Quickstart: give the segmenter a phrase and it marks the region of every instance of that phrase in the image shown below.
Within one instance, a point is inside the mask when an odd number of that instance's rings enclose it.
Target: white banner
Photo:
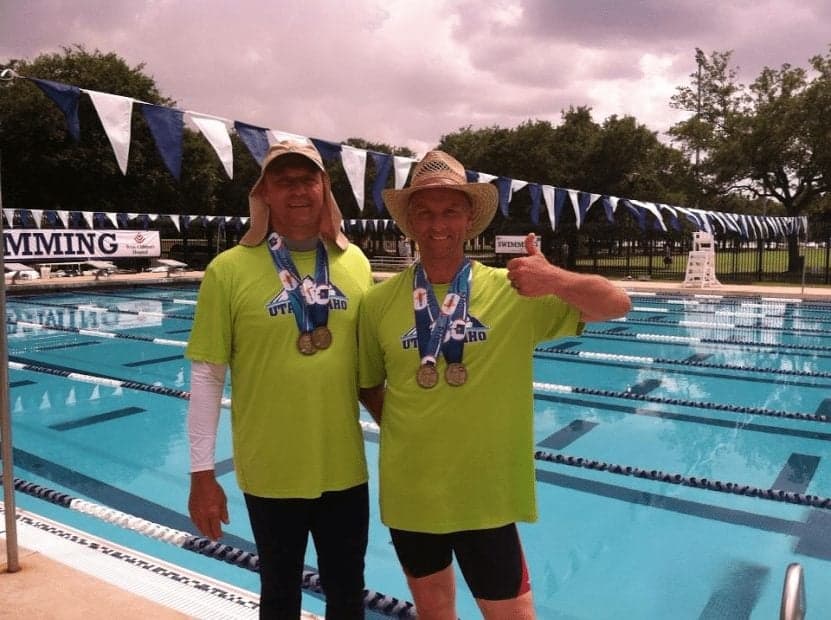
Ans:
[[[525,240],[526,236],[517,236],[497,235],[495,238],[495,253],[500,254],[525,254]],[[540,248],[541,238],[538,235],[535,239],[535,244],[539,250]]]
[[[5,260],[24,261],[48,260],[53,261],[75,261],[89,259],[106,259],[132,257],[159,257],[161,253],[159,231],[93,230],[12,229],[4,231],[3,235]]]

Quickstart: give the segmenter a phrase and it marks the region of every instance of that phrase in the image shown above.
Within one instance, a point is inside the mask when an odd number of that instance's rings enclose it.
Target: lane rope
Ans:
[[[114,525],[175,546],[255,572],[259,572],[259,555],[235,547],[155,523],[142,518],[72,496],[44,486],[15,477],[13,481],[15,490],[39,499],[85,514]],[[364,607],[370,610],[380,612],[390,617],[401,618],[417,618],[414,605],[410,602],[369,589],[364,589]],[[302,589],[324,595],[318,572],[303,570]]]

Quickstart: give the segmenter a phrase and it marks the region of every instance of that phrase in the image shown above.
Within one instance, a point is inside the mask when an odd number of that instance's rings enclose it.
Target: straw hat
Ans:
[[[331,190],[331,182],[323,164],[321,156],[313,144],[287,140],[271,145],[262,162],[261,173],[249,194],[249,206],[250,214],[249,229],[241,239],[240,244],[248,246],[255,246],[260,244],[269,232],[270,210],[261,197],[262,184],[266,170],[270,164],[280,157],[292,154],[305,157],[323,172],[324,198],[319,229],[320,236],[336,245],[343,250],[348,246],[349,241],[341,231],[342,216]]]
[[[495,213],[498,201],[498,192],[496,187],[488,183],[468,183],[464,168],[461,163],[443,151],[434,150],[427,153],[424,157],[414,168],[409,187],[401,190],[383,190],[382,196],[390,214],[407,238],[412,236],[409,230],[407,213],[411,196],[417,191],[433,188],[453,189],[463,192],[469,197],[472,207],[471,225],[466,239],[474,238],[487,228]]]

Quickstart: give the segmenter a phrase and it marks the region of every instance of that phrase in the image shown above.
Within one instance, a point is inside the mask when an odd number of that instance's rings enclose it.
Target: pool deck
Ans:
[[[19,549],[20,572],[8,573],[5,541],[4,524],[0,521],[0,618],[53,619],[109,618],[118,617],[127,620],[142,618],[167,619],[190,617],[185,614],[96,578],[36,551]],[[662,292],[707,295],[739,295],[831,301],[831,287],[724,285],[716,287],[685,287],[679,282],[622,280],[614,282],[629,291]],[[200,282],[203,272],[179,272],[170,274],[146,273],[114,274],[104,277],[84,276],[25,281],[5,286],[9,295],[23,294],[72,288],[130,285],[134,284],[163,285]],[[391,274],[379,273],[376,279],[383,279]]]

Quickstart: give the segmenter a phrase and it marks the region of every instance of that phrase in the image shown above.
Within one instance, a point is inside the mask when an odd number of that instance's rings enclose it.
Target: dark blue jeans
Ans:
[[[327,492],[317,499],[278,499],[258,497],[244,494],[259,557],[261,588],[260,619],[265,620],[298,620],[301,610],[301,587],[306,545],[310,532],[317,554],[321,585],[326,596],[326,620],[344,620],[363,619],[364,559],[367,545],[368,527],[368,486],[363,484],[343,491]]]

